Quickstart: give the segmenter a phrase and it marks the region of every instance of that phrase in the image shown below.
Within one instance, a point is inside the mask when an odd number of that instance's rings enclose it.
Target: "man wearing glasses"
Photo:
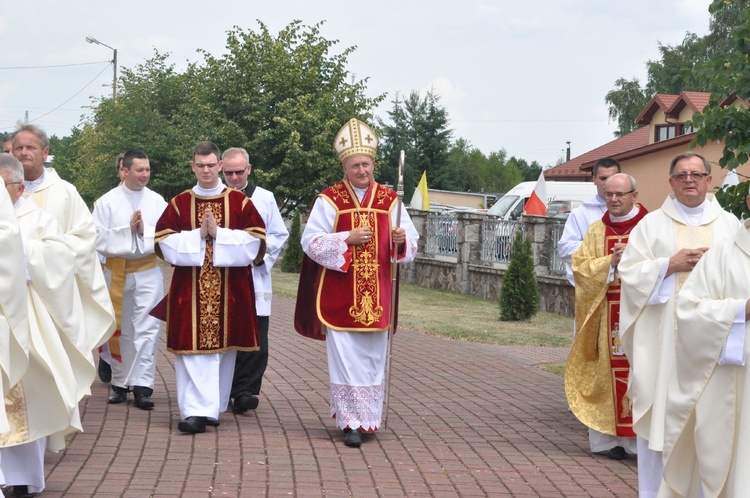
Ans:
[[[215,427],[219,416],[228,406],[237,350],[254,351],[258,349],[258,338],[251,264],[261,263],[265,252],[265,226],[252,201],[235,189],[226,188],[219,178],[221,168],[219,148],[211,142],[205,141],[195,145],[191,166],[197,180],[196,186],[172,198],[156,225],[157,254],[175,267],[166,307],[167,349],[175,355],[176,388],[181,419],[178,425],[178,431],[195,434],[205,432],[207,423]]]
[[[572,268],[575,279],[576,324],[577,334],[569,355],[565,371],[566,396],[571,410],[581,422],[604,437],[618,441],[618,446],[610,451],[610,458],[623,459],[636,452],[636,442],[632,427],[631,404],[626,394],[629,365],[620,343],[619,326],[620,281],[616,271],[631,231],[648,212],[645,208],[635,203],[638,194],[635,180],[627,174],[615,174],[607,180],[604,193],[607,209],[602,218],[591,225],[580,247],[573,255]]]
[[[264,221],[266,228],[266,253],[262,260],[252,266],[252,272],[255,294],[255,302],[259,328],[259,350],[251,352],[238,351],[236,361],[231,396],[233,400],[232,408],[235,413],[242,413],[257,408],[259,402],[257,396],[260,392],[264,373],[268,363],[268,333],[271,310],[272,292],[271,270],[289,234],[280,213],[273,193],[249,183],[248,177],[252,169],[247,151],[242,148],[229,148],[222,154],[222,171],[228,186],[238,189],[250,198]]]
[[[711,180],[711,165],[699,154],[687,152],[673,158],[669,171],[672,192],[657,211],[649,214],[633,230],[618,267],[622,286],[620,314],[620,328],[622,347],[630,361],[631,369],[628,394],[632,402],[634,431],[637,435],[638,453],[639,493],[641,497],[656,496],[662,480],[662,452],[664,448],[666,428],[675,424],[675,414],[666,412],[668,383],[675,366],[675,330],[676,296],[692,270],[707,250],[723,241],[732,239],[741,225],[735,216],[723,210],[713,195],[707,193]]]

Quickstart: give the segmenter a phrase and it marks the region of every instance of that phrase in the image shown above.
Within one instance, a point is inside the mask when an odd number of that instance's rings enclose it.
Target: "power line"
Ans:
[[[56,68],[65,67],[81,66],[88,65],[92,65],[106,63],[111,63],[111,61],[99,61],[95,62],[80,63],[68,64],[51,65],[31,66],[20,66],[0,67],[0,70],[8,70],[31,69]]]
[[[108,69],[109,64],[103,68],[95,77],[69,98],[62,103],[56,107],[45,113],[31,120],[31,122],[37,121],[42,118],[50,114],[60,108],[74,98],[79,94],[98,78],[104,71]]]

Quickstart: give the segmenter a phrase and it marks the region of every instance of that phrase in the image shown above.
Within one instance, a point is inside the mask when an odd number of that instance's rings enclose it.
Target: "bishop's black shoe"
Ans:
[[[220,426],[220,421],[217,419],[210,417],[206,417],[206,426],[212,427],[216,427]]]
[[[111,380],[112,375],[111,366],[107,361],[100,357],[97,369],[98,375],[101,381],[108,384]]]
[[[345,436],[344,442],[346,446],[350,447],[359,448],[362,442],[362,436],[361,431],[358,427],[358,429],[352,429],[347,432]]]
[[[256,409],[259,404],[259,399],[255,396],[246,394],[242,394],[235,397],[232,405],[232,409],[234,413],[243,413],[249,411],[247,410]]]

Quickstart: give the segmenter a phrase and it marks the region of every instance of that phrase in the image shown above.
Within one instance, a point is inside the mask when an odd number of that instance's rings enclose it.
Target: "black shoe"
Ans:
[[[620,460],[627,459],[628,455],[624,448],[620,446],[617,446],[605,452],[605,453],[608,458],[614,460]]]
[[[108,398],[108,404],[119,404],[127,401],[127,390],[115,390]]]
[[[220,421],[217,419],[210,417],[206,417],[206,426],[215,427],[221,426],[220,425]]]
[[[100,356],[97,369],[98,375],[101,381],[108,384],[111,380],[112,375],[111,366],[108,362],[104,360]]]
[[[19,486],[13,486],[13,496],[19,498],[28,498],[36,496],[36,493],[30,493],[27,485],[21,485]]]
[[[154,403],[148,395],[138,393],[134,393],[134,402],[135,406],[140,408],[144,410],[150,410],[154,408]]]
[[[353,429],[347,432],[345,436],[344,442],[346,446],[357,448],[361,446],[362,440],[361,430],[359,429]]]
[[[205,432],[206,424],[206,417],[196,416],[191,416],[181,420],[178,424],[178,430],[182,432],[189,433],[201,433]]]
[[[243,394],[242,395],[236,396],[232,404],[232,409],[234,413],[243,413],[249,411],[247,410],[256,409],[259,404],[259,400],[256,396]]]

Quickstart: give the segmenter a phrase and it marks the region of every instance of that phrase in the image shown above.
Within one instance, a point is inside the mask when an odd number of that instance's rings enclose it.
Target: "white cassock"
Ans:
[[[641,496],[655,496],[661,481],[661,464],[666,416],[665,407],[670,376],[674,375],[675,361],[674,353],[676,296],[689,273],[681,272],[665,277],[670,258],[684,248],[712,247],[722,242],[733,238],[740,225],[735,216],[723,210],[713,195],[708,194],[704,203],[696,208],[688,208],[678,203],[670,193],[660,209],[650,213],[633,229],[618,268],[622,284],[620,316],[621,344],[631,364],[630,384],[628,394],[632,401],[634,430],[638,436],[638,453],[639,487]]]
[[[745,227],[738,231],[733,242],[728,240],[705,254],[679,292],[677,309],[678,331],[676,346],[676,376],[672,379],[667,401],[667,428],[664,447],[664,480],[659,496],[670,497],[700,497],[710,498],[717,497],[747,496],[750,491],[750,373],[746,363],[750,356],[750,344],[746,341],[747,327],[745,309],[750,292],[750,223],[745,221]]]
[[[227,410],[230,397],[237,350],[228,350],[222,353],[200,354],[175,354],[176,385],[181,419],[193,416],[218,418],[220,413]],[[243,230],[218,228],[218,233],[213,245],[214,267],[248,267],[259,253],[260,241]],[[201,267],[205,259],[205,241],[201,239],[198,230],[184,231],[170,235],[159,243],[164,260],[176,266],[188,266]],[[196,185],[192,190],[197,194],[203,196],[219,195],[226,187],[221,182],[213,189],[203,189]],[[218,389],[206,388],[218,385]]]
[[[600,220],[607,210],[606,201],[597,195],[578,206],[571,211],[565,223],[563,233],[557,245],[558,254],[565,264],[567,277],[571,285],[575,285],[574,276],[571,264],[573,255],[580,246],[591,224]],[[637,453],[633,438],[623,438],[603,433],[588,427],[590,448],[593,453],[598,453],[607,451],[618,446],[625,448],[631,454]]]
[[[61,338],[68,334],[74,334],[80,327],[82,308],[77,292],[75,276],[75,256],[69,248],[53,216],[37,207],[33,199],[18,199],[15,210],[24,243],[28,276],[27,292],[30,339],[29,366],[24,376],[5,398],[11,430],[0,437],[0,464],[6,485],[28,485],[31,492],[41,492],[44,487],[44,450],[47,444],[52,451],[59,451],[65,447],[64,436],[82,430],[78,407],[79,383],[86,379],[75,377],[86,369],[82,366],[74,368],[70,361],[84,361],[77,355],[69,358]]]
[[[159,333],[161,322],[149,313],[164,297],[163,277],[154,252],[154,239],[156,223],[168,204],[160,195],[145,187],[139,191],[131,191],[123,184],[106,193],[96,202],[93,217],[96,228],[96,249],[106,260],[107,270],[105,274],[111,289],[114,284],[121,307],[116,311],[120,321],[119,355],[115,354],[110,361],[112,369],[112,385],[124,388],[139,386],[153,389]],[[140,235],[131,231],[130,220],[135,210],[140,210],[144,226],[144,234]],[[113,304],[118,301],[113,296]]]
[[[361,428],[366,431],[378,430],[382,419],[384,380],[388,332],[351,332],[326,328],[326,344],[331,387],[330,410],[340,428]],[[337,271],[343,271],[344,255],[348,248],[345,242],[350,232],[334,232],[334,223],[337,215],[334,206],[322,199],[314,204],[301,239],[303,251],[315,262],[326,268]],[[408,263],[416,257],[419,235],[402,203],[400,225],[406,230],[405,254],[398,259],[398,263]],[[360,201],[368,190],[352,188]],[[395,208],[391,213],[391,223],[394,227],[397,214]],[[321,237],[329,239],[326,244],[312,244]],[[320,252],[312,251],[313,246],[324,249]]]
[[[32,196],[37,205],[55,217],[68,245],[76,256],[76,279],[80,298],[84,311],[82,325],[73,336],[64,336],[63,341],[70,357],[77,354],[86,360],[86,382],[79,388],[84,395],[90,395],[90,386],[96,375],[93,350],[103,344],[113,334],[115,325],[114,312],[96,250],[96,233],[91,213],[73,185],[61,179],[54,169],[46,168],[42,176],[34,182],[25,181],[26,189],[24,197]],[[83,364],[76,361],[74,365]]]

